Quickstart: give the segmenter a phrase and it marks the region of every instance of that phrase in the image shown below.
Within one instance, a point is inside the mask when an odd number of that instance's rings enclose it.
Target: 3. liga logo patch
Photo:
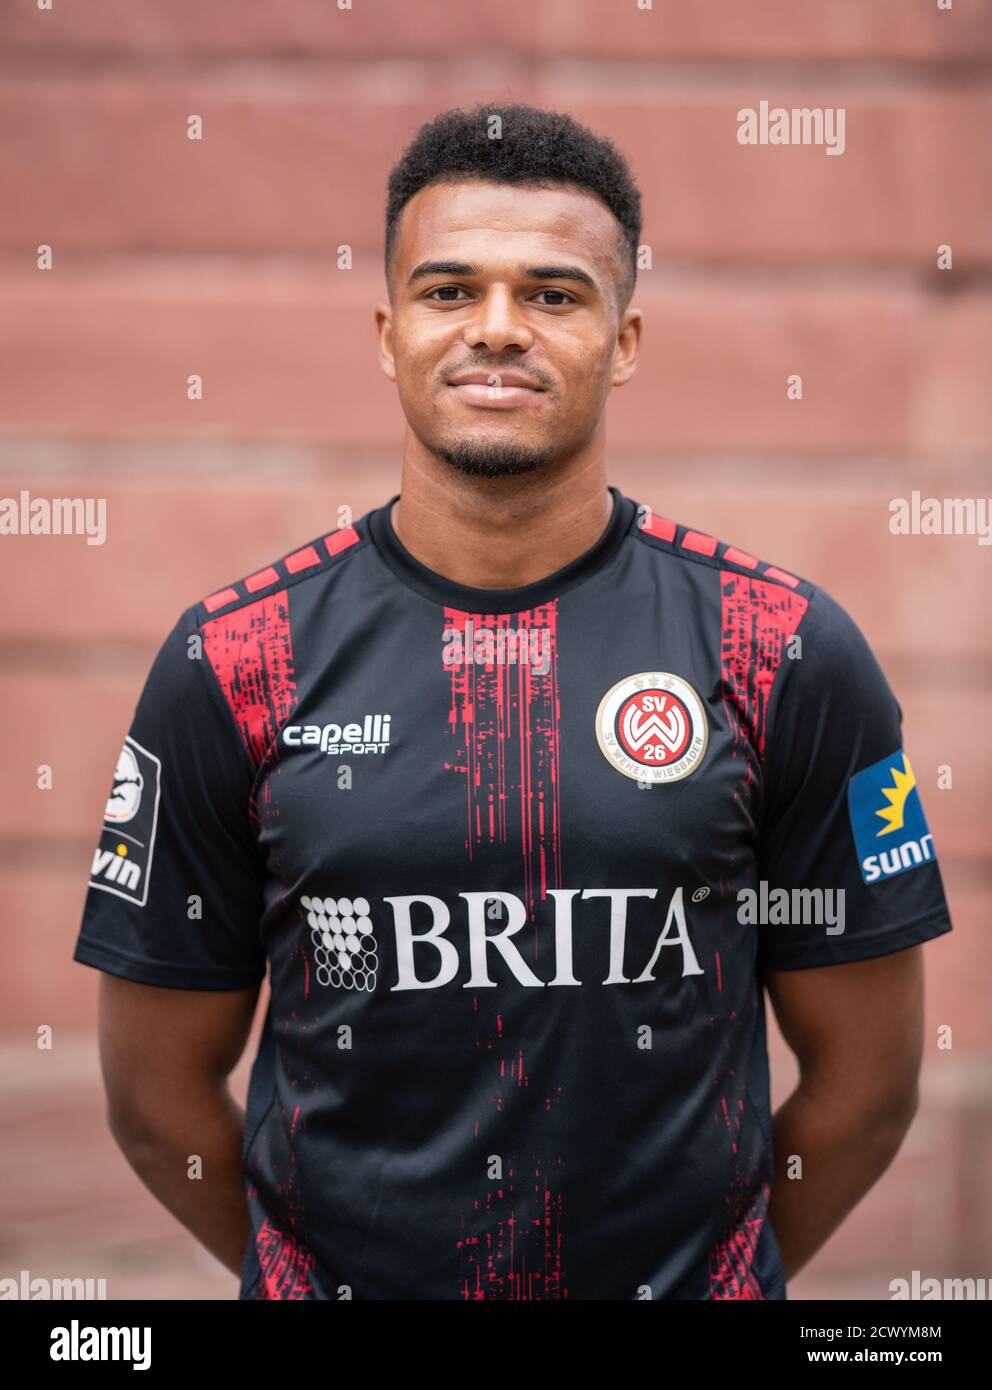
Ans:
[[[146,904],[155,839],[160,792],[161,760],[128,735],[119,756],[106,806],[100,841],[94,853],[89,883],[92,887],[109,892],[141,906]]]
[[[693,688],[679,676],[665,672],[633,674],[614,685],[600,702],[596,718],[596,732],[600,747],[608,761],[620,772],[634,780],[661,783],[679,780],[693,772],[705,753],[708,737],[708,724],[702,702]]]

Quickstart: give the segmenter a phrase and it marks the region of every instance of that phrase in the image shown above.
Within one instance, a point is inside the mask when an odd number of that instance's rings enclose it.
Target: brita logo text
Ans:
[[[338,755],[348,753],[356,755],[378,754],[386,752],[390,742],[390,714],[365,715],[361,723],[353,722],[342,726],[333,722],[323,725],[300,725],[288,726],[284,729],[282,737],[284,745],[291,748],[316,748],[329,755]]]
[[[655,967],[673,960],[682,978],[703,975],[690,936],[682,886],[673,891],[667,903],[654,903],[659,889],[564,888],[547,890],[551,917],[542,968],[555,970],[549,979],[537,975],[512,939],[527,926],[528,912],[521,898],[504,891],[469,891],[457,893],[461,909],[456,920],[445,900],[430,894],[386,896],[381,900],[391,912],[392,922],[373,922],[369,899],[302,896],[298,903],[312,934],[314,960],[321,983],[342,989],[372,992],[383,973],[380,958],[387,944],[388,975],[396,970],[389,991],[428,990],[456,983],[461,973],[468,972],[462,988],[472,989],[497,987],[489,969],[496,968],[503,983],[507,974],[527,988],[582,986],[574,949],[578,942],[587,965],[592,955],[601,985],[655,983]],[[589,899],[608,899],[609,912],[588,903]]]

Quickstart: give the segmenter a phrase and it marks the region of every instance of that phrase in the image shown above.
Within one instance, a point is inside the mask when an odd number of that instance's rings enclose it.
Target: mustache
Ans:
[[[522,367],[518,362],[511,360],[497,364],[470,360],[446,369],[443,378],[447,383],[450,378],[465,372],[478,372],[493,376],[500,376],[505,372],[514,372],[530,380],[545,390],[553,389],[553,380],[545,373],[530,367]]]

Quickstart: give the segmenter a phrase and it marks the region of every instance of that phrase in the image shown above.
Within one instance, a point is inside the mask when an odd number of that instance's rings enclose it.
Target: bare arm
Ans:
[[[775,1177],[769,1217],[780,1244],[787,1280],[797,1273],[880,1177],[897,1154],[918,1106],[918,1079],[923,1045],[923,968],[921,947],[916,946],[862,962],[804,970],[769,972],[765,983],[783,1035],[800,1063],[800,1079],[796,1089],[774,1116]],[[791,1155],[802,1158],[802,1180],[787,1176]]]
[[[251,1026],[259,991],[192,991],[143,985],[105,973],[101,977],[99,1001],[100,1055],[108,1103],[108,1122],[119,1147],[149,1190],[232,1272],[239,1275],[249,1231],[249,1219],[241,1183],[241,1150],[245,1116],[228,1091],[227,1077],[242,1054]],[[189,1177],[190,1154],[202,1157],[202,1179]]]

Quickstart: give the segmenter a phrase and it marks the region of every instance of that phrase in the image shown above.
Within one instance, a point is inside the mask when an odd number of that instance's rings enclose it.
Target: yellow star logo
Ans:
[[[888,806],[874,813],[888,824],[876,834],[880,836],[900,829],[904,826],[905,803],[910,792],[916,785],[916,780],[907,756],[903,753],[904,771],[893,766],[889,768],[894,786],[881,788],[882,795],[890,802]]]

